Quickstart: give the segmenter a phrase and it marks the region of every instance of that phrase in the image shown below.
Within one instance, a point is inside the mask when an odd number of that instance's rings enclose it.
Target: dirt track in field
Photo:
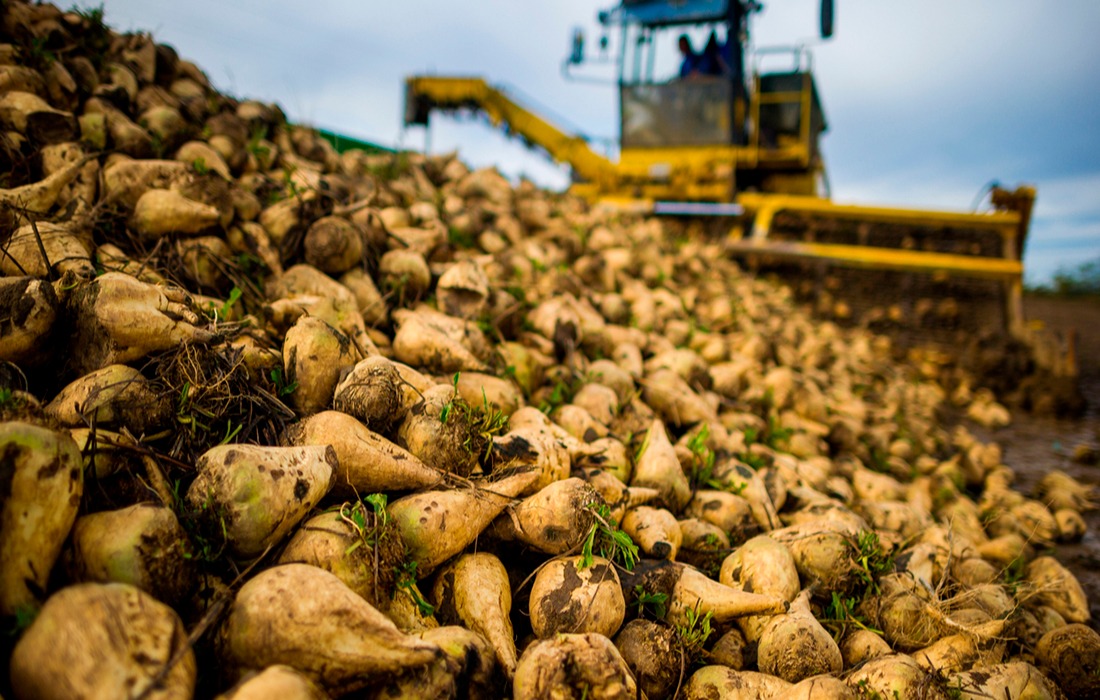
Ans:
[[[1076,328],[1081,390],[1088,403],[1085,416],[1072,420],[1035,416],[1016,412],[1011,426],[988,434],[1003,446],[1005,463],[1016,471],[1018,488],[1028,494],[1046,472],[1052,469],[1062,469],[1081,481],[1096,485],[1100,495],[1100,465],[1080,464],[1071,458],[1076,447],[1084,445],[1096,448],[1100,442],[1100,298],[1066,299],[1026,296],[1024,306],[1027,320],[1041,320],[1050,329],[1064,333]],[[1053,554],[1072,570],[1081,582],[1089,599],[1092,616],[1091,625],[1100,632],[1100,509],[1083,514],[1089,526],[1088,532],[1080,543],[1060,545]]]

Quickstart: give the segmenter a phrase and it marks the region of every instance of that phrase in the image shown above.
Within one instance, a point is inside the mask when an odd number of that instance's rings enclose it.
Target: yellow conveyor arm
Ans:
[[[491,86],[483,78],[457,77],[411,77],[406,80],[406,123],[426,123],[413,118],[413,114],[420,113],[421,118],[426,118],[425,112],[434,109],[476,108],[483,112],[495,126],[505,125],[511,132],[544,149],[555,161],[569,164],[578,176],[591,182],[604,183],[615,179],[615,165],[607,159],[592,151],[582,137],[568,134],[514,101],[501,89]]]

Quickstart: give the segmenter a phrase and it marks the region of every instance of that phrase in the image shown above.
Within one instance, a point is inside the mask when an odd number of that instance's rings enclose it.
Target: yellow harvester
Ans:
[[[796,290],[812,296],[821,307],[907,332],[944,337],[954,333],[984,331],[1026,339],[1022,310],[1022,253],[1035,195],[1033,188],[991,189],[989,212],[967,213],[835,204],[827,195],[825,169],[818,142],[827,125],[811,68],[811,54],[804,47],[758,50],[746,59],[749,18],[761,5],[743,0],[627,0],[598,16],[604,31],[619,34],[614,83],[621,103],[618,161],[597,153],[583,137],[567,133],[480,77],[416,76],[406,80],[405,124],[427,125],[432,111],[473,110],[572,168],[573,192],[595,202],[659,215],[729,217],[729,250],[753,265],[783,272]],[[587,63],[583,35],[578,31],[562,70],[573,78]],[[821,33],[826,39],[832,34],[833,4],[827,0],[821,6]],[[695,44],[691,53],[676,55],[680,36]],[[761,65],[778,61],[783,69],[763,71]],[[607,52],[606,33],[600,45]]]

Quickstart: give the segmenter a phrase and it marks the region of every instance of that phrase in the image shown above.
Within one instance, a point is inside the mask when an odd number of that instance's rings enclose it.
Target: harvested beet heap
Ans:
[[[1040,501],[1018,493],[998,447],[942,422],[948,406],[993,425],[1011,417],[991,394],[970,392],[965,378],[941,385],[934,354],[898,363],[886,337],[813,320],[786,289],[743,273],[715,241],[690,227],[602,211],[446,156],[335,151],[310,128],[289,124],[278,107],[219,94],[198,68],[147,35],[113,33],[99,11],[73,12],[13,0],[4,4],[0,47],[0,547],[6,697],[210,697],[234,688],[237,697],[413,696],[649,698],[742,692],[759,697],[1098,697],[1100,644],[1078,581],[1045,550],[1082,534],[1091,490],[1061,474],[1044,481]]]

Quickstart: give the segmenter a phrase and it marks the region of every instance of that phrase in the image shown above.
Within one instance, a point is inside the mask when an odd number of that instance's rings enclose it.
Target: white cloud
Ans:
[[[1100,212],[1096,212],[1090,221],[1077,222],[1055,219],[1039,219],[1033,222],[1027,244],[1028,251],[1049,252],[1064,255],[1071,253],[1068,258],[1079,257],[1076,254],[1084,250],[1100,247]]]
[[[1038,199],[1038,204],[1044,217],[1054,219],[1065,219],[1079,217],[1090,217],[1095,221],[1100,221],[1100,171],[1077,176],[1070,176],[1042,181]]]

